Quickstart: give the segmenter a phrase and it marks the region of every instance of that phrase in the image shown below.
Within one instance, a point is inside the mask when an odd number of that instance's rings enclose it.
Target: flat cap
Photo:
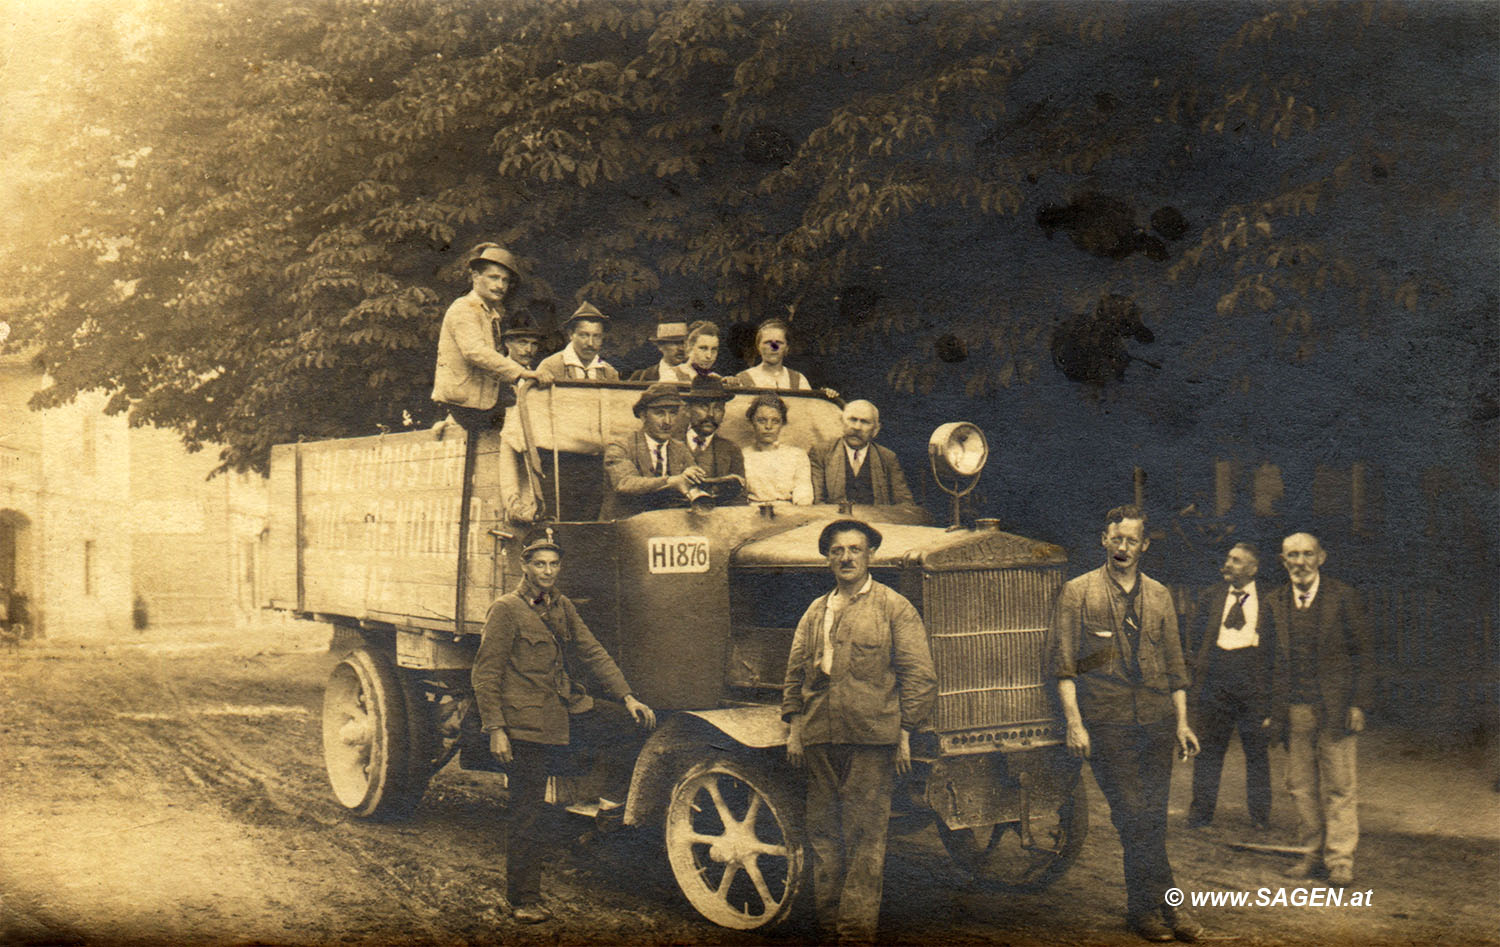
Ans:
[[[523,539],[523,546],[521,554],[523,558],[529,557],[534,552],[547,549],[557,552],[561,557],[563,550],[556,540],[554,528],[549,525],[535,528],[529,531]]]
[[[652,384],[639,396],[632,409],[635,416],[639,418],[647,407],[672,405],[680,407],[685,403],[676,385],[663,382],[657,382]]]
[[[862,532],[866,537],[869,545],[869,549],[872,553],[879,548],[883,538],[880,532],[870,525],[862,521],[850,518],[832,521],[824,527],[819,536],[818,547],[820,555],[827,555],[834,535],[839,532],[853,530]]]

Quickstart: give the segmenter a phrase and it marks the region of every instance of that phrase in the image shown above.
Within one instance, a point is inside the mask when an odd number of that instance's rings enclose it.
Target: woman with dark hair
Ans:
[[[775,394],[760,394],[752,401],[746,414],[751,426],[754,438],[753,443],[743,449],[748,497],[751,503],[788,502],[798,505],[810,505],[813,501],[810,459],[806,452],[791,446],[779,445],[779,438],[789,416],[786,402]]]

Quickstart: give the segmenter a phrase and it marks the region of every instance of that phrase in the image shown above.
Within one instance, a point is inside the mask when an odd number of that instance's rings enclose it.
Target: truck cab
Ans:
[[[696,503],[607,521],[597,519],[604,447],[638,429],[630,408],[645,386],[623,383],[563,382],[521,394],[500,432],[481,434],[472,446],[458,430],[437,441],[430,431],[279,446],[272,458],[273,543],[280,581],[271,605],[334,623],[362,641],[333,671],[325,698],[325,755],[335,796],[353,813],[374,818],[399,816],[417,803],[431,776],[454,757],[468,769],[499,769],[482,744],[468,679],[486,608],[519,580],[520,520],[548,519],[566,552],[562,588],[661,723],[635,756],[624,824],[659,832],[684,897],[705,917],[728,928],[763,929],[784,919],[807,884],[811,865],[801,833],[802,774],[786,765],[779,702],[793,632],[806,606],[833,586],[816,538],[828,521],[850,515],[876,525],[886,537],[872,560],[872,573],[914,603],[925,622],[940,686],[931,728],[913,738],[914,772],[897,793],[897,813],[908,823],[933,824],[958,866],[978,881],[1009,890],[1037,890],[1059,877],[1076,857],[1087,827],[1077,762],[1068,757],[1044,669],[1045,631],[1066,558],[1059,547],[1005,532],[991,519],[969,528],[934,526],[922,507]],[[819,394],[781,391],[790,413],[781,441],[806,449],[840,436],[840,407]],[[749,444],[745,409],[757,391],[741,389],[729,405],[719,436]],[[953,451],[954,425],[945,425],[931,443],[930,464],[938,483]],[[558,786],[552,796],[586,814],[584,786]]]

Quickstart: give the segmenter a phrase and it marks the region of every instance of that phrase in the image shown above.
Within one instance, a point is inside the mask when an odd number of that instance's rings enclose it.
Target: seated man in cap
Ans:
[[[661,353],[661,362],[637,371],[629,377],[629,381],[642,381],[651,382],[662,381],[690,383],[694,375],[685,365],[687,358],[685,343],[687,327],[683,321],[662,321],[657,324],[655,335],[652,340]]]
[[[605,326],[609,318],[585,300],[564,325],[571,340],[564,349],[544,359],[538,370],[553,379],[618,381],[618,371],[598,357],[604,342]]]
[[[600,801],[600,814],[618,810],[625,799],[631,773],[629,766],[608,766],[608,761],[633,759],[633,752],[620,752],[639,742],[630,721],[643,730],[655,729],[655,712],[635,697],[619,668],[580,617],[572,601],[555,590],[564,554],[550,527],[528,533],[522,552],[522,580],[515,590],[497,599],[489,610],[471,672],[473,692],[491,754],[506,766],[510,791],[504,819],[506,828],[507,893],[516,921],[539,924],[552,916],[541,896],[541,857],[552,845],[539,830],[548,776],[568,771],[570,744],[594,749],[610,780]],[[594,701],[576,674],[581,674],[613,701]]]
[[[695,487],[706,477],[703,469],[696,464],[686,445],[671,434],[685,402],[675,385],[657,381],[643,392],[633,406],[633,413],[643,424],[627,443],[610,443],[605,452],[605,493],[600,518],[604,520],[618,519],[648,510],[687,505],[689,489]]]
[[[520,284],[519,269],[512,255],[495,243],[483,243],[474,249],[468,262],[472,290],[452,303],[444,315],[439,338],[432,399],[445,405],[453,419],[470,432],[487,430],[494,424],[502,386],[509,386],[520,379],[527,378],[546,383],[541,375],[500,352],[502,326],[505,315],[504,300]]]
[[[726,406],[733,396],[725,389],[723,381],[715,376],[698,376],[682,396],[686,403],[686,443],[696,465],[703,470],[707,481],[733,478],[733,482],[724,482],[708,485],[709,491],[717,501],[744,502],[745,470],[743,454],[739,446],[718,434],[724,418]]]

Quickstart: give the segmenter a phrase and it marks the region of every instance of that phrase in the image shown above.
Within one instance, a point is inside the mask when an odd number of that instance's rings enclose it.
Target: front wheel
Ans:
[[[801,806],[793,793],[762,766],[734,757],[702,762],[687,771],[673,789],[666,816],[665,841],[669,862],[682,894],[703,917],[723,927],[746,930],[768,928],[786,920],[805,882],[807,858],[803,841]]]
[[[972,880],[985,886],[1012,893],[1034,893],[1043,890],[1063,875],[1078,857],[1087,832],[1088,820],[1087,794],[1080,778],[1055,806],[1033,813],[1030,821],[1030,840],[1023,838],[1021,822],[1007,822],[973,828],[950,830],[939,817],[937,825],[943,844],[957,867]]]

